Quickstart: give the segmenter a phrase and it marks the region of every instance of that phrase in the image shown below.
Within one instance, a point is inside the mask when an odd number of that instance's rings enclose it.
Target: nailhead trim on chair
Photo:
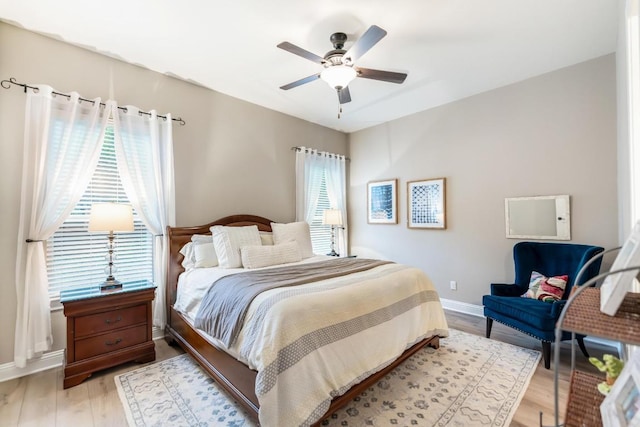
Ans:
[[[491,316],[485,316],[487,317],[492,319],[492,320],[502,324],[518,331],[525,334],[544,342],[548,342],[553,343],[553,341],[546,340],[539,337],[535,336],[530,333],[519,329],[513,326],[507,324],[496,319],[489,317]]]

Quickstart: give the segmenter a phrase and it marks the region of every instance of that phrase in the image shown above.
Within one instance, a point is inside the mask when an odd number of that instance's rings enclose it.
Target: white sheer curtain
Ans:
[[[324,152],[319,152],[318,150],[304,147],[299,147],[296,152],[296,217],[298,221],[304,220],[311,224],[316,213],[321,189],[318,183],[322,182],[322,175],[324,175],[328,198],[332,209],[341,209],[345,229],[338,229],[338,252],[344,256],[348,255],[347,226],[346,185],[346,160],[345,156]]]
[[[320,187],[315,184],[321,180],[320,176],[323,172],[324,158],[318,155],[318,150],[302,147],[296,151],[296,221],[305,221],[311,224],[317,208],[318,197],[320,192]]]
[[[171,115],[167,114],[166,119],[158,117],[156,111],[152,111],[148,114],[143,114],[135,107],[127,105],[124,111],[111,102],[113,112],[116,155],[119,171],[125,191],[131,203],[147,227],[154,235],[154,282],[157,287],[154,308],[154,324],[163,330],[166,322],[165,297],[166,286],[165,269],[168,259],[169,249],[165,235],[167,225],[175,226],[175,199],[172,127]]]
[[[100,97],[92,101],[79,101],[79,95],[74,92],[68,96],[54,95],[51,87],[39,84],[37,92],[28,91],[26,109],[20,215],[17,250],[16,271],[17,311],[14,354],[14,362],[17,367],[25,367],[28,360],[51,348],[52,340],[48,283],[44,243],[66,219],[84,192],[98,161],[109,112],[100,107]]]
[[[332,208],[341,210],[343,222],[343,228],[338,229],[338,252],[344,256],[348,256],[348,228],[348,224],[346,200],[346,160],[345,156],[326,153],[322,153],[325,160],[325,174],[328,197]]]

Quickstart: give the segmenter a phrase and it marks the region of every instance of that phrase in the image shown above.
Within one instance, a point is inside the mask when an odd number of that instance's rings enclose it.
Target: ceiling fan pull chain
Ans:
[[[343,105],[339,104],[339,110],[337,118],[340,119],[341,117],[342,110],[342,106]]]

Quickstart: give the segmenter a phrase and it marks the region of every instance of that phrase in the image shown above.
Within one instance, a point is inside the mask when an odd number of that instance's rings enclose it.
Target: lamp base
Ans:
[[[117,280],[112,276],[109,276],[100,286],[100,291],[103,292],[117,290],[122,288],[123,286],[121,282]]]
[[[336,251],[332,249],[330,253],[327,254],[327,256],[332,256],[337,257],[341,256],[339,254],[335,252]]]

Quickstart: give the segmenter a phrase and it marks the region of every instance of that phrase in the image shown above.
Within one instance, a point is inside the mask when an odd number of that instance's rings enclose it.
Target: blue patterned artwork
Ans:
[[[445,180],[443,178],[431,180],[408,182],[408,209],[409,221],[408,226],[411,228],[445,228]]]
[[[378,219],[392,219],[393,213],[393,202],[392,187],[388,184],[383,186],[377,186],[372,188],[371,206],[370,207],[372,213],[372,217]]]
[[[397,203],[396,180],[390,180],[386,181],[374,182],[368,184],[368,223],[382,223],[393,224],[397,223],[396,207]]]

